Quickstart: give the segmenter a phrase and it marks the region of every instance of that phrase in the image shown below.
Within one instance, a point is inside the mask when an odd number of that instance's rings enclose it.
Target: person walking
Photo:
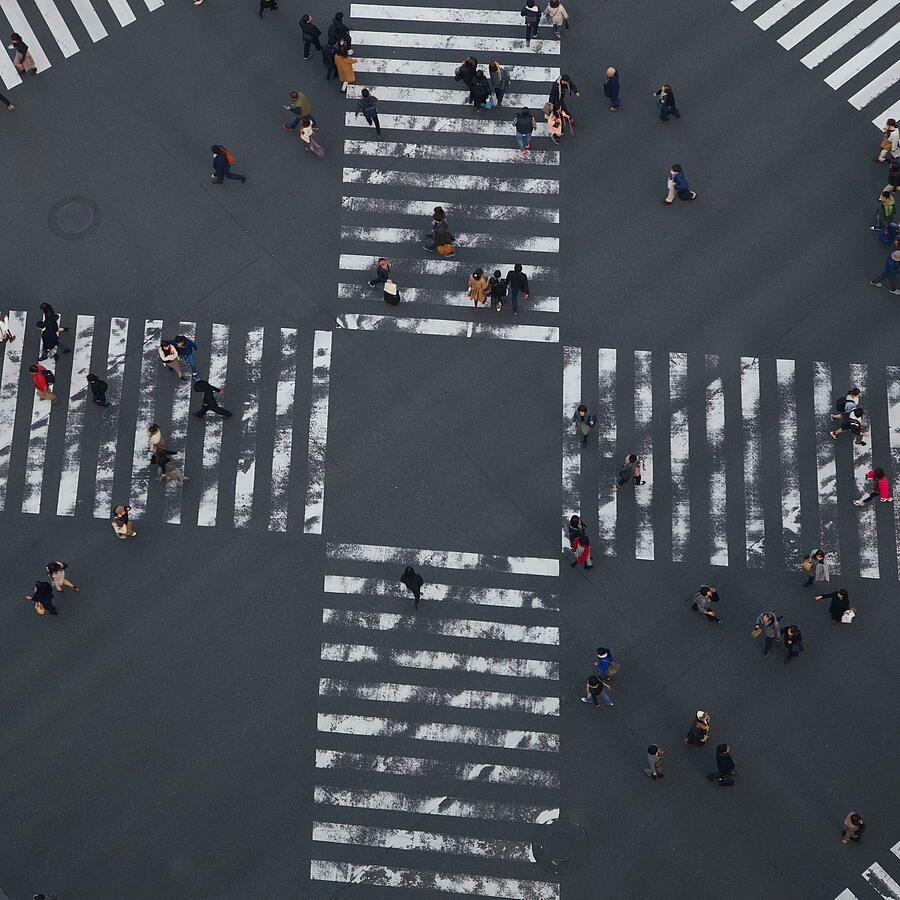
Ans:
[[[14,341],[16,337],[12,332],[9,325],[7,313],[0,312],[0,343],[10,343]]]
[[[327,43],[322,48],[322,60],[326,70],[326,82],[330,81],[332,77],[338,77],[337,68],[335,62],[335,56],[336,48]]]
[[[618,111],[622,108],[619,96],[620,92],[620,84],[617,69],[613,67],[609,67],[606,71],[606,77],[603,86],[603,91],[609,102],[609,109],[612,111]]]
[[[816,582],[828,582],[830,579],[830,571],[826,559],[826,555],[823,549],[813,549],[801,564],[802,568],[808,576],[802,587],[807,587]]]
[[[33,381],[35,389],[40,399],[55,402],[58,397],[52,392],[51,387],[55,380],[55,375],[51,370],[47,369],[38,363],[30,366],[28,371],[32,374]]]
[[[569,113],[566,103],[566,99],[570,94],[580,98],[580,93],[577,87],[568,74],[564,73],[554,82],[549,93],[549,101],[554,108],[559,107],[564,113]],[[571,124],[574,125],[574,119],[570,114]]]
[[[213,157],[213,172],[210,177],[213,183],[220,184],[225,179],[238,180],[242,183],[246,183],[246,176],[231,172],[231,164],[235,158],[222,145],[212,145],[211,150]]]
[[[384,302],[390,305],[397,306],[402,300],[398,285],[392,279],[388,279],[384,282],[383,289],[383,298]]]
[[[324,148],[315,140],[314,133],[314,128],[310,118],[304,117],[301,121],[301,126],[298,135],[300,141],[305,150],[321,158],[325,153]]]
[[[159,468],[159,473],[156,477],[157,481],[174,481],[181,485],[190,480],[190,477],[184,475],[183,471],[172,457],[180,454],[180,451],[166,449],[164,446],[158,446],[153,456],[153,460]]]
[[[186,376],[182,372],[180,365],[179,354],[174,342],[164,339],[163,338],[158,349],[158,354],[164,367],[176,373],[182,381],[186,380]]]
[[[663,84],[653,95],[656,99],[656,104],[660,119],[667,122],[673,114],[676,118],[680,118],[680,113],[676,106],[675,96],[671,85],[667,84]]]
[[[883,136],[880,145],[879,153],[873,159],[874,162],[884,162],[890,154],[894,158],[900,157],[900,131],[898,131],[897,124],[894,118],[888,118],[885,125],[882,129]]]
[[[148,446],[151,455],[156,453],[158,449],[165,447],[165,440],[159,425],[155,423],[150,425],[147,432]]]
[[[32,590],[32,594],[26,596],[26,600],[31,601],[36,612],[41,615],[48,614],[54,616],[59,614],[53,603],[53,591],[50,583],[45,581],[36,581]]]
[[[636,454],[629,454],[625,459],[623,467],[619,473],[615,488],[617,491],[630,481],[634,487],[642,486],[646,483],[641,476],[641,458]]]
[[[849,413],[859,405],[861,393],[860,389],[853,387],[848,390],[847,394],[835,400],[835,408],[836,412],[830,417],[834,420],[838,419],[844,420]]]
[[[563,125],[564,123],[562,111],[558,108],[554,108],[549,102],[544,107],[544,112],[547,123],[548,133],[552,143],[559,144],[563,135]]]
[[[893,193],[900,187],[900,163],[892,160],[889,165],[889,169],[887,178],[887,182],[883,189],[885,191]]]
[[[586,445],[589,436],[592,429],[596,423],[596,416],[589,414],[587,405],[580,403],[573,414],[573,420],[575,432],[581,434],[582,438],[582,446]]]
[[[485,305],[490,283],[488,279],[484,274],[483,269],[479,267],[475,269],[469,277],[468,284],[468,296],[473,302],[473,308],[476,309],[481,305]]]
[[[568,28],[569,20],[567,12],[565,8],[559,0],[549,0],[544,12],[545,16],[550,23],[552,27],[555,39],[561,40],[561,30],[563,27]]]
[[[609,648],[602,647],[598,647],[596,651],[596,658],[594,665],[598,670],[600,675],[603,679],[610,680],[619,670],[619,664],[615,661]]]
[[[53,325],[44,320],[36,322],[36,326],[41,332],[41,353],[37,360],[42,361],[50,357],[57,361],[59,355],[58,350],[59,342],[58,329]],[[69,352],[65,350],[62,352]]]
[[[135,532],[129,514],[132,508],[126,505],[117,505],[114,509],[112,522],[114,530],[119,538],[123,538],[135,536]]]
[[[179,363],[183,360],[189,365],[192,373],[192,377],[196,380],[198,377],[197,369],[194,356],[197,346],[195,342],[184,335],[177,335],[173,341],[163,341],[163,344],[174,346],[176,352],[179,358]],[[178,370],[181,375],[181,369],[179,364]]]
[[[858,406],[847,414],[845,421],[837,429],[830,431],[831,436],[836,439],[841,433],[848,432],[856,435],[855,443],[861,445],[866,445],[866,441],[863,439],[865,435],[863,431],[864,424],[862,419],[865,415],[865,410]]]
[[[584,533],[575,538],[572,544],[572,550],[575,555],[575,561],[571,564],[573,568],[582,563],[587,571],[593,567],[590,545],[590,540],[587,534]]]
[[[108,389],[108,383],[100,379],[94,374],[88,374],[86,379],[91,391],[94,404],[103,407],[108,407],[112,404],[107,400],[106,396]]]
[[[730,746],[724,742],[716,746],[716,757],[717,771],[708,775],[708,780],[712,781],[716,781],[719,786],[733,786],[735,782],[734,778],[736,771],[731,753]]]
[[[708,741],[711,725],[711,718],[708,713],[702,710],[698,710],[691,725],[687,736],[683,739],[683,743],[697,746],[701,746]]]
[[[766,657],[770,654],[774,642],[782,640],[780,621],[781,617],[771,610],[760,614],[757,618],[753,629],[751,633],[755,637],[762,635],[764,639],[763,644],[763,656]]]
[[[302,16],[299,22],[303,44],[303,56],[304,60],[310,59],[310,47],[313,46],[321,52],[322,48],[319,39],[322,33],[320,29],[313,23],[313,17],[308,14]]]
[[[843,616],[850,610],[849,593],[846,588],[842,588],[828,594],[822,594],[814,596],[816,600],[828,599],[830,601],[829,608],[829,614],[832,624],[843,624]]]
[[[663,767],[663,752],[658,745],[652,744],[647,747],[647,756],[646,756],[648,767],[643,770],[645,774],[653,780],[658,780],[664,778]]]
[[[510,77],[509,72],[496,61],[489,62],[489,76],[490,82],[495,98],[495,105],[498,107],[502,105],[503,98],[508,90],[510,81]]]
[[[479,69],[476,72],[470,88],[470,98],[474,106],[476,114],[481,114],[483,107],[492,95],[492,90],[490,82],[485,76],[483,71]]]
[[[56,592],[61,593],[64,591],[64,587],[68,587],[77,592],[79,588],[66,578],[67,563],[60,561],[51,561],[46,566],[47,573],[50,577],[52,586]]]
[[[262,18],[263,11],[267,9],[270,10],[276,10],[279,8],[276,0],[259,0],[259,17]]]
[[[704,615],[708,621],[721,624],[724,620],[718,616],[711,606],[712,603],[718,603],[720,599],[718,591],[713,587],[705,585],[701,585],[695,597],[692,605],[692,609]]]
[[[493,308],[497,311],[501,311],[507,292],[507,284],[505,280],[502,276],[500,270],[495,270],[493,274],[489,280],[491,301]]]
[[[516,140],[521,153],[526,153],[530,148],[531,136],[534,130],[535,125],[535,121],[528,108],[524,106],[521,111],[517,114],[514,123],[516,131]]]
[[[785,659],[786,664],[799,657],[799,653],[803,651],[802,634],[798,626],[794,625],[789,625],[783,634],[785,646],[787,651]]]
[[[527,276],[523,271],[523,267],[521,263],[516,263],[512,270],[508,271],[506,275],[506,280],[508,288],[508,293],[512,307],[513,315],[518,315],[518,302],[520,295],[523,300],[528,298],[529,292],[529,285]]]
[[[882,273],[874,279],[868,282],[871,285],[880,288],[885,280],[888,281],[891,294],[900,295],[900,291],[897,287],[897,277],[900,272],[900,250],[895,249],[890,252],[886,260]]]
[[[454,80],[459,81],[463,81],[468,92],[464,102],[467,104],[472,102],[471,93],[471,89],[477,70],[477,59],[470,56],[463,60],[454,72]]]
[[[310,104],[305,94],[297,91],[291,91],[289,95],[291,103],[283,108],[294,115],[294,119],[290,124],[286,123],[282,123],[282,128],[287,131],[292,131],[296,129],[303,117],[309,117],[314,129],[318,128],[316,120],[312,114]]]
[[[328,29],[327,42],[329,45],[336,46],[342,41],[345,49],[350,49],[352,45],[352,37],[349,28],[343,21],[344,17],[343,12],[337,12],[334,16],[331,24]]]
[[[334,61],[341,84],[340,91],[346,93],[349,84],[355,82],[356,78],[353,66],[359,62],[359,58],[349,55],[348,50],[344,48],[340,48],[335,51]]]
[[[878,211],[875,224],[872,226],[872,230],[879,230],[888,229],[888,235],[890,227],[894,224],[895,210],[895,202],[893,196],[893,192],[889,190],[883,190],[878,197]]]
[[[870,483],[870,489],[863,499],[856,499],[852,501],[854,505],[861,507],[878,497],[881,503],[892,502],[893,498],[890,494],[890,489],[888,479],[882,467],[878,467],[868,471],[866,477]]]
[[[865,828],[865,824],[862,818],[858,813],[851,811],[845,817],[843,822],[842,843],[847,844],[850,840],[859,841]]]
[[[386,258],[378,258],[373,278],[369,280],[368,284],[373,287],[382,286],[389,280],[391,269],[389,262]]]
[[[421,589],[424,583],[424,579],[420,574],[416,573],[412,566],[407,566],[404,571],[400,581],[412,594],[414,599],[414,610],[417,610],[421,597]]]
[[[540,20],[541,14],[536,4],[536,0],[525,0],[525,5],[519,14],[524,18],[525,30],[525,43],[526,47],[530,47],[531,40],[538,37],[538,27]]]
[[[8,46],[9,49],[14,51],[13,60],[13,64],[18,71],[31,74],[32,76],[36,75],[38,71],[37,66],[29,51],[28,45],[22,39],[18,33],[13,32],[10,37],[11,42]],[[7,103],[8,109],[11,105]]]
[[[432,230],[430,238],[431,243],[423,245],[426,250],[437,252],[443,256],[452,257],[456,255],[453,244],[455,240],[454,235],[449,231],[445,211],[440,207],[436,207],[433,214],[432,223]]]
[[[232,412],[220,406],[217,401],[215,395],[223,393],[222,389],[211,385],[208,381],[202,379],[195,381],[193,388],[194,391],[202,394],[202,403],[200,409],[192,414],[199,418],[204,419],[208,411],[212,411],[218,415],[226,418],[232,416]]]
[[[685,201],[694,201],[697,197],[697,193],[690,189],[686,177],[680,164],[675,164],[671,167],[667,182],[668,191],[666,199],[662,202],[667,205],[671,205],[677,195],[680,200]]]
[[[609,692],[610,686],[597,676],[592,674],[587,680],[585,697],[580,698],[582,703],[587,703],[592,702],[596,708],[599,705],[598,698],[603,700],[605,704],[611,707],[614,705]]]
[[[573,514],[570,518],[566,526],[568,538],[570,544],[570,548],[574,551],[574,543],[577,538],[586,534],[586,526],[582,519],[577,515]]]
[[[380,124],[377,111],[377,98],[366,88],[361,89],[361,95],[357,102],[357,110],[355,114],[356,119],[361,112],[369,125],[374,125],[377,138],[382,136]]]

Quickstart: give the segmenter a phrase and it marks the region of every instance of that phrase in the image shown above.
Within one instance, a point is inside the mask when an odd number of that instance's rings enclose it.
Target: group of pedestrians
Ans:
[[[49,580],[35,580],[31,593],[26,595],[26,599],[33,604],[34,611],[39,615],[47,615],[54,616],[58,615],[58,611],[53,602],[54,594],[62,594],[66,588],[76,592],[80,589],[70,581],[67,576],[68,563],[60,561],[52,561],[46,564],[46,574]]]
[[[873,228],[879,235],[879,240],[888,246],[888,253],[881,273],[869,281],[870,285],[881,288],[886,280],[891,293],[899,296],[898,279],[900,272],[900,228],[896,221],[897,212],[894,193],[900,188],[900,130],[894,118],[888,118],[884,127],[878,153],[874,156],[874,163],[888,163],[886,181],[877,199],[877,210]]]

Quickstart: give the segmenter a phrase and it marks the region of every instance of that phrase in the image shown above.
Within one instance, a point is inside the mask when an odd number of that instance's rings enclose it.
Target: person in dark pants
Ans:
[[[824,549],[814,549],[804,561],[804,570],[808,572],[808,577],[802,586],[806,587],[816,582],[828,582],[830,579],[830,571],[826,559],[826,555]],[[808,563],[809,569],[805,568]]]
[[[553,108],[559,108],[569,115],[571,125],[575,124],[574,117],[571,116],[566,104],[566,98],[570,93],[580,98],[580,94],[574,82],[570,79],[569,75],[564,73],[552,86],[549,95],[549,101]]]
[[[528,277],[524,274],[522,264],[516,263],[513,270],[510,270],[506,275],[506,281],[508,286],[509,296],[512,307],[513,314],[518,316],[518,301],[520,294],[523,299],[528,299],[529,291]]]
[[[589,676],[586,686],[586,692],[584,697],[580,698],[583,703],[593,702],[596,708],[598,705],[598,697],[603,700],[605,704],[611,707],[615,705],[608,691],[609,685],[604,682],[596,675]]]
[[[381,138],[381,130],[377,112],[377,97],[371,94],[368,89],[364,88],[361,91],[361,95],[357,102],[357,110],[355,114],[356,119],[361,112],[369,125],[374,125],[377,137]]]
[[[510,78],[509,72],[496,61],[492,61],[489,65],[489,77],[494,94],[496,98],[496,106],[501,106],[504,97],[509,88]]]
[[[900,290],[897,289],[897,277],[900,272],[900,250],[893,250],[889,255],[886,260],[883,271],[879,276],[869,282],[870,285],[881,288],[884,280],[888,280],[891,294],[900,294]]]
[[[7,108],[7,109],[11,111],[15,109],[15,107],[8,98],[4,95],[0,93],[0,100]]]
[[[41,331],[41,354],[38,358],[39,362],[51,357],[56,361],[58,358],[59,337],[57,328],[43,320],[36,323],[36,327]]]
[[[803,649],[802,634],[799,628],[795,625],[789,625],[784,634],[784,641],[787,651],[785,663],[790,663],[794,658],[798,658],[800,653]]]
[[[842,615],[850,609],[849,598],[849,593],[845,587],[829,594],[816,595],[815,600],[827,599],[830,600],[829,613],[832,624],[842,624]]]
[[[213,154],[213,163],[214,173],[210,176],[213,183],[222,183],[225,178],[236,180],[240,180],[243,184],[246,180],[246,177],[230,171],[231,162],[228,158],[228,154],[225,148],[220,145],[212,145],[211,150]]]
[[[310,47],[314,46],[317,50],[321,51],[321,47],[319,39],[321,32],[316,25],[313,24],[312,16],[307,14],[302,17],[300,21],[300,26],[303,43],[303,58],[307,61],[310,57]]]
[[[312,113],[310,104],[304,93],[296,91],[291,91],[289,95],[291,102],[289,106],[283,107],[295,116],[291,124],[285,123],[282,125],[283,129],[288,131],[295,130],[303,117],[309,118],[315,130],[319,129],[316,120]]]
[[[474,105],[476,113],[480,114],[485,103],[490,97],[492,93],[491,84],[482,71],[478,69],[471,84],[469,98]]]
[[[421,597],[421,589],[424,583],[424,579],[420,574],[416,573],[412,566],[407,566],[400,580],[403,585],[412,593],[414,600],[414,610],[417,610]]]
[[[205,418],[206,412],[211,411],[223,417],[228,417],[232,416],[232,412],[220,406],[217,401],[215,395],[224,393],[221,389],[213,386],[203,379],[195,381],[194,390],[202,394],[202,404],[200,409],[192,415],[201,418]]]
[[[680,164],[675,164],[671,167],[667,182],[668,193],[666,198],[662,202],[667,205],[672,205],[676,196],[683,201],[694,201],[697,197],[697,193],[690,189],[686,177]]]
[[[656,103],[659,114],[659,118],[663,121],[668,121],[670,114],[680,119],[680,114],[676,106],[674,94],[671,85],[663,84],[653,95],[656,99]]]
[[[198,377],[194,356],[197,346],[195,342],[183,335],[175,335],[174,344],[180,360],[185,360],[190,366],[193,378],[196,380]]]
[[[532,37],[538,37],[538,27],[541,15],[540,11],[536,4],[535,0],[526,0],[525,5],[519,14],[525,19],[525,45],[529,48]]]
[[[458,81],[462,80],[470,92],[471,88],[477,69],[477,59],[473,57],[467,57],[456,70],[454,74],[454,80]],[[467,104],[472,102],[470,93],[465,101]]]
[[[758,636],[762,635],[764,637],[763,650],[763,656],[766,657],[770,654],[773,644],[776,640],[780,641],[782,637],[780,622],[780,617],[774,612],[762,612],[758,617],[752,632],[753,636]]]
[[[327,41],[329,45],[336,46],[339,41],[344,41],[344,49],[350,49],[352,45],[352,39],[350,31],[348,27],[343,21],[344,16],[343,12],[339,12],[334,15],[333,21],[328,30]]]
[[[87,381],[90,387],[92,393],[93,401],[96,405],[107,407],[111,405],[106,396],[108,388],[108,383],[100,379],[94,374],[88,374]]]
[[[865,828],[865,824],[861,816],[855,812],[849,812],[845,818],[843,824],[842,843],[847,844],[849,840],[859,841]]]
[[[617,71],[613,66],[606,69],[606,78],[604,82],[603,89],[604,95],[608,98],[610,111],[618,111],[622,108],[619,97],[620,89],[619,77]]]
[[[729,744],[722,743],[716,746],[716,754],[717,772],[712,773],[707,776],[710,781],[716,781],[719,786],[733,786],[736,772]]]
[[[701,585],[692,605],[692,609],[701,613],[706,617],[708,621],[721,624],[723,620],[712,610],[711,603],[718,603],[720,599],[718,592],[713,586]]]
[[[378,286],[383,286],[389,279],[391,268],[387,259],[383,258],[379,258],[376,267],[373,278],[369,280],[368,284],[373,287]]]
[[[53,592],[51,584],[45,581],[35,581],[32,595],[26,595],[26,599],[36,604],[40,602],[47,614],[52,615],[59,614],[53,604]]]
[[[264,10],[267,9],[272,10],[276,10],[279,8],[276,0],[260,0],[259,7],[259,17],[261,18]]]
[[[335,61],[335,48],[327,43],[322,49],[322,56],[323,64],[326,69],[326,81],[330,81],[333,76],[337,77],[338,73]]]

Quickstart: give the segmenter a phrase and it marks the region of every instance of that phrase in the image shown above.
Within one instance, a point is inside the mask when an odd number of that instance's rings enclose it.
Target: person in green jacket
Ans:
[[[879,198],[879,225],[883,228],[894,223],[895,202],[891,191],[883,191]]]
[[[311,106],[305,94],[301,92],[293,91],[289,94],[291,102],[289,106],[285,106],[284,109],[294,114],[295,118],[291,124],[284,123],[282,128],[288,131],[296,129],[300,121],[304,117],[309,117],[314,129],[318,129],[315,118],[311,113]]]

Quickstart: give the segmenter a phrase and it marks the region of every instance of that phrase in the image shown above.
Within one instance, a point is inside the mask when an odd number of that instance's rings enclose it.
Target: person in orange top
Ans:
[[[34,385],[39,397],[54,402],[57,398],[50,388],[55,379],[52,372],[38,363],[29,367],[29,372],[32,374]]]
[[[355,82],[355,74],[353,67],[359,60],[349,55],[346,49],[340,47],[335,53],[334,60],[341,83],[341,91],[346,92],[349,83]]]

